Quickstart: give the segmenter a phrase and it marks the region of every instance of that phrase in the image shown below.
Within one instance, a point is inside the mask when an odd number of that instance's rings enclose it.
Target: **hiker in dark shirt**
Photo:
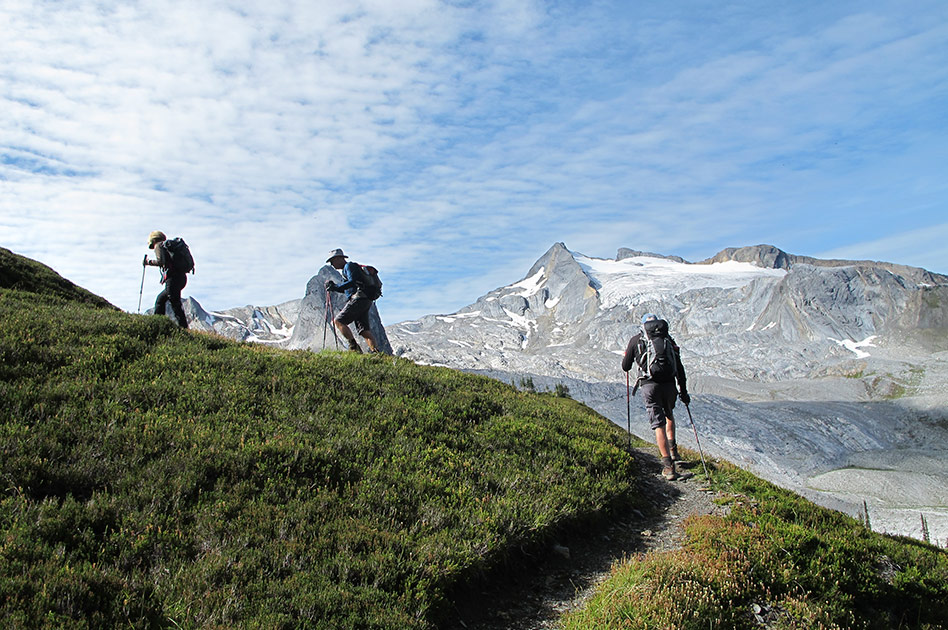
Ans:
[[[668,324],[650,312],[642,317],[642,328],[629,342],[622,363],[622,369],[627,372],[637,364],[640,374],[636,384],[642,391],[651,427],[654,431],[657,445],[661,454],[663,466],[662,475],[670,481],[683,477],[676,471],[676,462],[680,461],[676,442],[673,410],[678,396],[686,406],[691,402],[687,392],[685,371],[680,358],[680,349],[668,333]],[[650,367],[646,365],[656,354],[664,354],[666,342],[668,347],[668,354],[658,357],[659,366],[653,361]],[[675,381],[679,384],[676,390]],[[657,339],[654,343],[649,339]]]
[[[143,265],[156,266],[162,270],[161,282],[165,286],[156,299],[154,312],[158,315],[165,315],[166,305],[170,302],[171,309],[180,327],[188,329],[188,322],[183,309],[181,298],[181,293],[187,283],[187,270],[176,269],[173,264],[172,257],[166,249],[167,238],[162,231],[153,231],[148,237],[148,247],[155,251],[156,259],[148,259],[147,254],[143,261]]]
[[[331,279],[326,282],[326,291],[344,292],[348,298],[346,304],[334,319],[334,325],[347,341],[350,350],[361,353],[362,351],[349,327],[349,323],[354,323],[357,331],[365,340],[371,352],[378,352],[377,342],[369,326],[369,311],[377,296],[370,295],[365,288],[366,273],[360,265],[352,261],[346,262],[347,257],[341,249],[334,249],[326,262],[342,273],[344,284],[337,285]]]

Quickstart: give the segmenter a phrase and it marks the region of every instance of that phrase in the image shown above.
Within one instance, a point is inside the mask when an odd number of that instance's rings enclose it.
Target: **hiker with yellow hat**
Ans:
[[[155,315],[165,315],[166,305],[170,302],[171,309],[179,326],[183,328],[188,328],[188,322],[183,309],[181,298],[181,293],[187,283],[187,272],[194,272],[194,260],[187,245],[181,237],[169,240],[164,233],[156,230],[149,234],[147,246],[155,251],[155,259],[149,259],[146,253],[143,261],[143,265],[159,267],[162,271],[161,280],[164,287],[155,300]]]

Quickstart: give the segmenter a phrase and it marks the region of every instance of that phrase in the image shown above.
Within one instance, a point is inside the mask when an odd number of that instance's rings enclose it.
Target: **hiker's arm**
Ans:
[[[637,348],[640,336],[638,333],[631,338],[622,361],[622,367],[623,371],[627,372],[631,369],[635,362],[635,352]]]
[[[347,262],[343,270],[343,276],[346,281],[342,284],[335,286],[335,291],[340,292],[344,292],[352,288],[356,287],[358,278],[357,275],[362,270],[356,271],[357,265],[350,262]]]

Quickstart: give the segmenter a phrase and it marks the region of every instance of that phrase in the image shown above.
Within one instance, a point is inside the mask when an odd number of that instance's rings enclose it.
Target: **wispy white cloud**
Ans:
[[[793,252],[811,255],[885,241],[892,261],[912,262],[907,240],[890,237],[892,211],[903,212],[905,229],[939,223],[948,195],[942,166],[948,158],[948,7],[921,1],[910,12],[897,3],[822,3],[710,6],[695,1],[664,6],[607,2],[572,6],[533,2],[233,2],[46,3],[8,0],[0,15],[0,244],[43,261],[126,309],[136,306],[144,237],[155,228],[189,239],[200,264],[188,290],[209,307],[279,302],[299,295],[329,249],[339,246],[387,273],[383,315],[393,320],[456,308],[491,288],[517,278],[556,240],[593,256],[609,256],[623,246],[703,258],[726,246],[770,242]],[[927,265],[948,272],[948,255],[935,247]],[[91,261],[79,254],[95,242],[112,257]]]

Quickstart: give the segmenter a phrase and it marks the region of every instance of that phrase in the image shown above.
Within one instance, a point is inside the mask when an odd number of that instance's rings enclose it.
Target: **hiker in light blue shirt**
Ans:
[[[371,352],[378,352],[378,347],[369,325],[369,311],[374,301],[379,296],[368,293],[366,286],[366,275],[361,266],[353,261],[346,262],[347,257],[341,249],[336,249],[331,252],[326,262],[342,273],[345,283],[337,285],[331,280],[326,281],[326,291],[345,292],[348,300],[333,322],[337,329],[347,341],[350,350],[361,353],[362,351],[349,327],[349,323],[354,323],[357,331],[365,340]]]

